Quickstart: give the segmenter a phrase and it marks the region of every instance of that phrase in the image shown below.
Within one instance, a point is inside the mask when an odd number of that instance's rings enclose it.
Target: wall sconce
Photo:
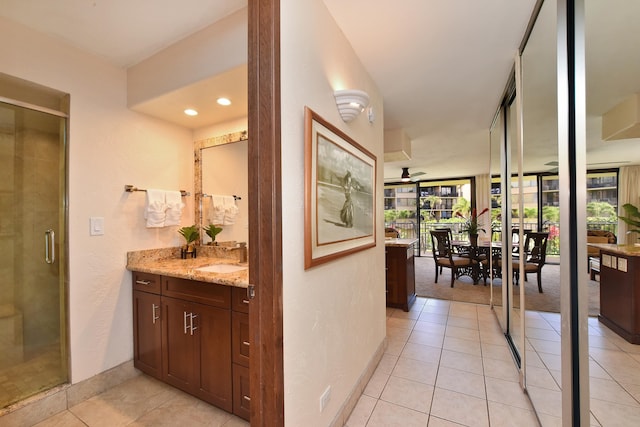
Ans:
[[[367,107],[369,103],[369,96],[366,92],[359,90],[336,90],[334,94],[337,106],[343,121],[347,123],[351,121]]]

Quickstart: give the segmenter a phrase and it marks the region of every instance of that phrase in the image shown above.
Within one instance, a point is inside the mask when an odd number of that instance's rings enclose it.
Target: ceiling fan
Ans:
[[[385,179],[385,182],[415,182],[416,178],[416,177],[427,174],[424,172],[420,171],[412,173],[409,172],[409,168],[407,167],[402,167],[402,173],[400,177],[393,177]]]

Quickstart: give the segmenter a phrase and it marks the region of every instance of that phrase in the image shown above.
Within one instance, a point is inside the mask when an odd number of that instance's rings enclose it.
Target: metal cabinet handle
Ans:
[[[247,341],[243,341],[242,344],[246,346],[250,346],[250,343]]]
[[[249,304],[249,300],[245,299],[244,299],[241,301],[245,304]]]
[[[198,317],[198,315],[191,313],[190,314],[190,335],[193,335],[193,332],[198,329],[198,327],[193,325],[193,319]]]
[[[187,320],[188,314],[185,310],[183,313],[184,335],[185,334],[186,336],[189,326],[187,326]]]
[[[160,317],[156,314],[156,310],[160,309],[158,308],[160,307],[152,303],[152,323],[155,324],[156,322]]]
[[[251,401],[251,398],[249,396],[243,395],[243,399],[249,402]]]
[[[136,280],[136,284],[144,285],[146,286],[151,284],[151,281],[140,280]]]
[[[51,229],[45,230],[45,262],[52,265],[55,261],[55,232]]]

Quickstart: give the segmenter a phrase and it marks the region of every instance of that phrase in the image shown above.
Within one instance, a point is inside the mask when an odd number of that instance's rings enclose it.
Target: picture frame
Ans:
[[[305,106],[305,270],[312,267],[376,246],[376,156],[309,108]]]

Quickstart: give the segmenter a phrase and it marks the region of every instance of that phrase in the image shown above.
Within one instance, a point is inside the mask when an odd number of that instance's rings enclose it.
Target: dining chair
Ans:
[[[541,272],[546,260],[546,252],[549,233],[547,232],[536,232],[528,231],[525,235],[525,242],[523,255],[524,263],[524,278],[527,282],[527,273],[536,273],[539,292],[543,293],[541,281]],[[515,260],[513,263],[513,269],[517,284],[519,276],[519,263]]]
[[[400,234],[398,230],[394,228],[390,227],[386,227],[385,230],[385,237],[400,238]]]
[[[454,284],[455,278],[459,276],[459,270],[465,268],[475,268],[478,262],[469,257],[462,257],[455,254],[452,249],[450,234],[450,230],[431,230],[432,252],[435,263],[435,283],[438,282],[439,269],[443,268],[447,268],[451,269],[451,288]]]
[[[518,259],[519,257],[519,244],[520,240],[519,233],[519,229],[517,228],[512,228],[512,258],[514,259]]]

